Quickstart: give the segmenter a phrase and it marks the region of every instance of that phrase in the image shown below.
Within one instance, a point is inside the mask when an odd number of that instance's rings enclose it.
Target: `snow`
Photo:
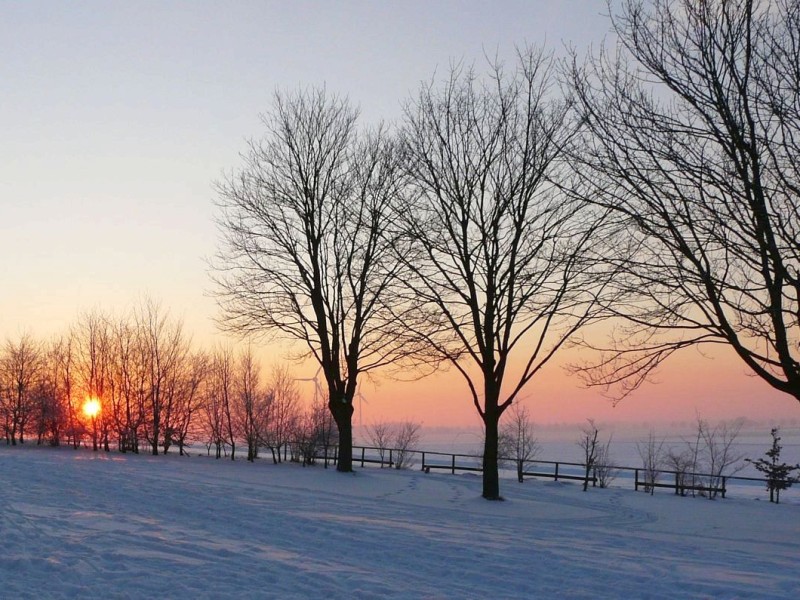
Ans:
[[[199,457],[125,455],[81,450],[2,446],[0,450],[0,591],[7,598],[230,598],[618,598],[791,598],[800,596],[800,505],[732,498],[719,500],[677,497],[664,491],[653,496],[623,488],[581,490],[577,484],[536,481],[503,481],[504,503],[481,500],[479,476],[368,468],[344,475],[329,469],[259,461],[254,464]]]

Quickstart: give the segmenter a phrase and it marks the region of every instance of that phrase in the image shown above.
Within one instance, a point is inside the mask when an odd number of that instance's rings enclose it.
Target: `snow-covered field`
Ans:
[[[503,481],[504,503],[481,500],[479,477],[370,468],[344,475],[318,467],[222,461],[201,457],[151,457],[29,447],[0,447],[0,595],[4,598],[700,598],[800,598],[800,505],[732,498],[714,501],[617,489],[581,491],[577,484],[531,481]]]

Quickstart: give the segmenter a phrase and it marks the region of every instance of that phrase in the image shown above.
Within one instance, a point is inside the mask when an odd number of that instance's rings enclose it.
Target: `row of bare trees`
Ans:
[[[728,345],[756,375],[775,388],[800,400],[800,164],[797,160],[800,131],[800,4],[795,0],[625,0],[612,15],[617,47],[585,60],[555,61],[545,50],[521,49],[512,68],[495,61],[485,75],[456,65],[443,81],[431,80],[406,102],[404,117],[396,128],[358,129],[358,112],[347,100],[320,89],[276,93],[271,110],[263,117],[266,134],[251,142],[241,167],[217,185],[221,239],[215,274],[223,323],[236,332],[278,335],[300,342],[321,367],[343,450],[339,470],[351,471],[352,417],[359,376],[390,365],[423,374],[444,364],[458,372],[485,427],[483,497],[498,500],[499,420],[529,382],[566,344],[576,343],[600,353],[575,367],[589,384],[614,389],[618,398],[637,388],[660,363],[679,349],[703,343]],[[587,324],[614,318],[618,324],[608,344],[581,337]]]
[[[292,459],[312,462],[320,445],[332,445],[336,442],[335,428],[325,405],[304,406],[296,383],[286,368],[276,368],[265,378],[250,346],[239,352],[223,347],[210,352],[194,351],[181,323],[153,302],[145,302],[125,318],[115,318],[96,312],[84,314],[67,334],[49,342],[40,342],[27,335],[7,340],[0,351],[0,434],[10,446],[33,439],[37,443],[81,445],[90,442],[95,450],[115,448],[122,452],[167,453],[174,445],[182,455],[188,442],[203,443],[218,456],[234,457],[243,444],[247,459],[253,461],[262,449],[268,449],[277,463],[287,456],[288,444],[292,442]]]
[[[385,465],[399,469],[404,469],[410,467],[413,461],[413,455],[417,448],[420,438],[421,424],[409,421],[398,423],[392,423],[384,421],[379,421],[367,427],[367,435],[370,443],[378,452],[381,468]]]
[[[71,363],[68,348],[58,341],[47,348],[39,344],[29,336],[22,336],[17,340],[7,340],[0,351],[0,414],[3,436],[9,444],[25,443],[26,435],[41,440],[46,437],[59,443],[62,439],[75,434],[75,408],[70,399]]]
[[[744,467],[744,455],[737,450],[736,441],[743,424],[741,420],[730,422],[721,422],[713,426],[706,419],[697,418],[694,438],[686,439],[679,445],[666,447],[664,439],[658,439],[654,432],[650,432],[647,440],[637,443],[637,451],[641,459],[645,491],[654,492],[654,486],[664,471],[671,473],[676,479],[676,494],[684,495],[688,492],[693,496],[698,493],[713,499],[722,487],[724,478],[734,474]]]
[[[251,142],[243,167],[218,185],[222,243],[217,262],[217,282],[224,323],[236,333],[275,333],[301,342],[319,364],[327,385],[329,408],[337,424],[341,448],[338,469],[351,470],[352,417],[359,376],[385,366],[413,368],[420,374],[446,364],[464,377],[472,402],[485,424],[484,497],[498,499],[499,419],[523,388],[580,326],[592,320],[605,282],[586,247],[599,226],[595,209],[560,196],[553,181],[565,179],[563,150],[572,132],[567,103],[552,94],[551,59],[540,51],[520,51],[518,70],[509,76],[496,64],[490,83],[481,82],[471,69],[455,69],[441,88],[433,83],[407,104],[405,126],[394,136],[384,128],[361,132],[356,127],[357,111],[345,100],[320,89],[276,94],[272,111],[263,119],[268,132],[262,140]],[[513,355],[520,357],[522,366],[509,375]]]
[[[0,409],[2,413],[4,437],[9,444],[24,443],[26,435],[35,437],[38,443],[46,440],[53,444],[67,443],[77,446],[85,436],[90,437],[93,447],[109,449],[112,440],[124,451],[139,451],[140,445],[147,444],[154,452],[184,438],[195,406],[202,360],[190,353],[188,341],[180,324],[171,320],[155,303],[145,303],[129,317],[115,320],[96,312],[84,314],[67,334],[49,342],[40,342],[27,335],[6,341],[0,353]],[[91,413],[87,412],[89,399],[96,407]]]

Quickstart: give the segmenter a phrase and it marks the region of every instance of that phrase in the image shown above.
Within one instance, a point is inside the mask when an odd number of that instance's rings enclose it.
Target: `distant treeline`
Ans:
[[[260,449],[271,449],[275,461],[280,461],[287,440],[293,440],[295,450],[309,444],[307,455],[313,456],[314,445],[335,443],[336,428],[327,406],[327,398],[317,384],[312,402],[302,402],[298,386],[286,367],[276,367],[265,377],[249,346],[237,351],[221,347],[208,351],[194,348],[180,321],[173,318],[157,304],[148,300],[126,317],[116,318],[98,312],[86,313],[63,335],[45,342],[26,334],[5,341],[0,351],[0,433],[9,446],[29,442],[52,445],[92,443],[93,448],[129,452],[167,453],[174,445],[182,455],[187,443],[203,443],[218,457],[225,455],[234,459],[244,444],[248,461],[256,458]],[[98,413],[88,409],[90,400],[100,404]]]

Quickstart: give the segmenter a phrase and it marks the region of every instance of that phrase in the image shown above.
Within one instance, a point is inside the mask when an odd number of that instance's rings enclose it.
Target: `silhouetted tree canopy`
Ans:
[[[339,471],[351,470],[353,400],[360,374],[390,364],[409,351],[385,306],[386,293],[399,273],[389,237],[389,201],[397,194],[399,178],[393,143],[382,128],[362,135],[357,129],[358,112],[347,100],[330,95],[322,88],[290,94],[276,93],[272,110],[262,118],[266,129],[263,138],[251,142],[240,169],[218,186],[222,244],[216,263],[217,296],[223,315],[221,321],[226,329],[245,334],[275,334],[302,342],[322,368],[329,394],[329,406],[339,429],[340,452]]]
[[[679,349],[698,344],[719,344],[732,348],[744,363],[770,386],[800,399],[800,114],[800,4],[795,0],[736,0],[699,2],[694,0],[628,0],[613,21],[618,44],[583,66],[575,60],[569,75],[583,126],[571,156],[575,168],[574,197],[614,211],[619,237],[608,259],[617,271],[615,301],[607,309],[626,320],[599,362],[583,369],[591,384],[614,387],[621,396],[638,387],[661,362]]]
[[[407,325],[438,356],[462,375],[486,430],[483,470],[483,497],[499,499],[498,460],[498,421],[523,388],[579,328],[594,316],[593,307],[599,281],[593,274],[586,252],[596,222],[586,217],[580,203],[567,201],[552,182],[564,176],[563,149],[571,133],[567,104],[554,89],[550,57],[538,50],[523,50],[512,70],[495,64],[487,78],[480,78],[472,69],[454,68],[445,82],[426,84],[408,105],[401,138],[406,176],[405,202],[399,206],[397,219],[405,243],[400,254],[409,272],[406,293],[419,308],[420,319]]]

